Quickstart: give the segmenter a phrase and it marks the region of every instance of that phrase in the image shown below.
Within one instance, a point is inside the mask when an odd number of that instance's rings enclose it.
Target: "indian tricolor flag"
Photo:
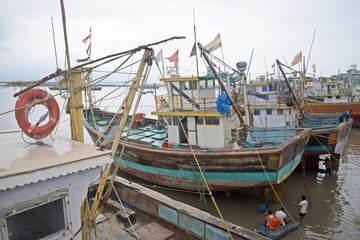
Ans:
[[[220,33],[218,33],[214,40],[208,44],[203,47],[209,52],[211,52],[221,47],[221,44]]]
[[[295,56],[293,61],[291,62],[291,66],[293,66],[298,63],[302,61],[302,52],[299,53]]]

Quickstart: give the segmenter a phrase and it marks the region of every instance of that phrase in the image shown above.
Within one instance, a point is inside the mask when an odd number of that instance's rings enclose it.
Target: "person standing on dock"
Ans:
[[[302,201],[298,204],[294,202],[292,203],[295,205],[299,207],[300,207],[299,217],[298,219],[299,221],[303,220],[304,217],[307,213],[308,201],[306,200],[306,196],[304,195],[302,195]]]

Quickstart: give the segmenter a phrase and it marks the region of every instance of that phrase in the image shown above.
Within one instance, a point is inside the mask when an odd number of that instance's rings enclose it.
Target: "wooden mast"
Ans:
[[[63,0],[60,0],[61,4],[61,10],[63,22],[64,40],[65,40],[66,52],[67,66],[69,73],[65,74],[65,78],[69,83],[70,103],[70,111],[71,133],[71,139],[80,142],[84,142],[83,125],[83,114],[82,91],[82,82],[81,73],[79,70],[75,71],[74,75],[70,72],[71,68],[70,61],[69,50],[67,38],[66,21],[65,10]]]

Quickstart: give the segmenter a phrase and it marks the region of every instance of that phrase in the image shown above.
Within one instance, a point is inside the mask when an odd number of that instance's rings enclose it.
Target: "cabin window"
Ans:
[[[272,109],[267,109],[266,112],[267,115],[272,115]]]
[[[219,118],[217,117],[205,117],[205,124],[208,125],[219,125]]]
[[[66,215],[68,211],[67,201],[68,201],[67,197],[63,196],[54,200],[51,199],[51,195],[41,201],[37,201],[29,207],[22,209],[14,209],[14,214],[10,213],[0,220],[2,225],[7,227],[1,229],[0,233],[4,234],[3,230],[7,231],[9,238],[14,240],[27,239],[41,239],[57,233],[63,237],[68,237],[71,233],[68,226],[68,216]]]
[[[210,89],[215,88],[215,82],[212,78],[211,80],[200,80],[199,83],[199,88],[202,89]]]
[[[284,114],[284,110],[282,109],[278,109],[277,112],[278,115],[283,115]]]
[[[189,89],[196,90],[197,88],[197,81],[189,81]]]
[[[215,83],[214,79],[210,79],[212,80],[207,80],[207,88],[211,89],[214,88],[215,88]]]
[[[186,90],[190,89],[189,81],[184,81],[182,82],[181,83],[181,88],[182,90]]]
[[[332,99],[332,96],[328,96],[328,99]]]
[[[265,92],[267,91],[267,86],[265,85],[263,86],[262,87],[262,91]]]
[[[172,117],[168,117],[166,118],[169,125],[172,125]]]
[[[202,116],[198,116],[197,118],[196,116],[196,123],[199,125],[203,125],[204,118]]]
[[[197,88],[197,81],[182,81],[181,84],[181,89],[184,90],[196,90]]]
[[[200,81],[199,82],[199,88],[202,89],[206,89],[207,88],[206,84],[207,85],[206,83],[208,82],[206,80],[202,80]]]
[[[253,109],[254,115],[260,115],[260,110],[258,109]]]
[[[275,85],[269,85],[269,91],[277,91],[277,86]]]
[[[180,123],[179,122],[178,116],[174,116],[173,119],[173,125],[176,126]]]
[[[336,96],[336,99],[341,99],[341,96]]]

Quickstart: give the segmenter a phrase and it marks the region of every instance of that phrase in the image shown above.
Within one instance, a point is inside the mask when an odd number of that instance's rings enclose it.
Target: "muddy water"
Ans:
[[[307,169],[304,177],[301,170],[297,170],[287,179],[282,188],[282,203],[292,218],[297,219],[298,209],[292,202],[300,203],[302,194],[308,194],[311,205],[304,221],[300,224],[300,228],[287,235],[282,239],[360,239],[360,223],[355,223],[356,219],[360,219],[360,128],[354,128],[351,133],[348,146],[345,155],[341,157],[339,171],[329,176],[315,172],[315,170]],[[264,201],[261,199],[243,195],[238,193],[233,193],[229,198],[225,194],[214,193],[213,195],[222,215],[226,220],[250,229],[254,229],[266,216],[257,212],[257,208]],[[199,194],[172,190],[152,186],[152,185],[122,173],[126,177],[146,185],[172,198],[186,203],[198,208],[202,208],[205,204],[200,199]],[[206,197],[207,209],[212,214],[218,216],[213,202],[209,196]],[[274,211],[280,209],[281,203],[270,202],[270,208]]]

